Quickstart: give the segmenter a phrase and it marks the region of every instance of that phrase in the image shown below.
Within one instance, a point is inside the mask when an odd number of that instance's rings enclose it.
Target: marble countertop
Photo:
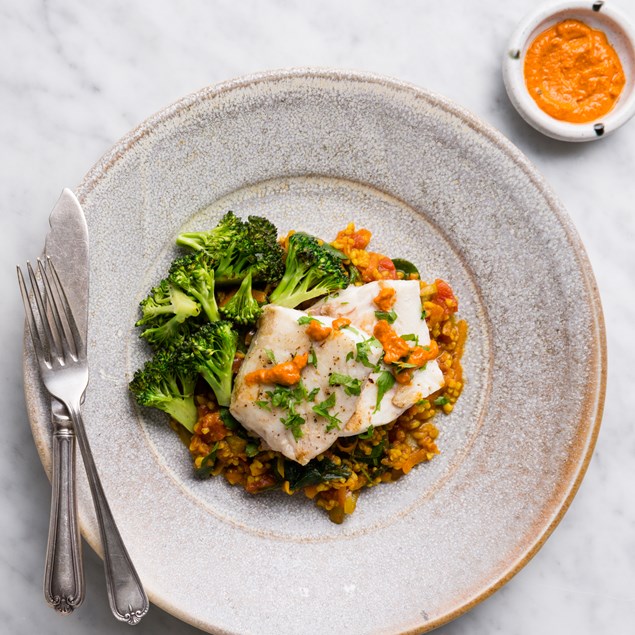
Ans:
[[[607,323],[609,358],[608,389],[603,425],[589,470],[567,514],[540,552],[513,580],[473,611],[436,631],[445,635],[503,634],[507,635],[629,633],[635,622],[635,390],[635,293],[635,120],[607,139],[580,145],[551,141],[527,126],[512,109],[502,85],[500,66],[506,40],[516,24],[534,5],[533,0],[432,2],[366,0],[303,2],[299,0],[189,0],[185,2],[104,0],[98,4],[73,1],[0,0],[0,96],[1,234],[4,238],[0,271],[6,314],[2,338],[2,401],[5,405],[4,440],[0,447],[0,631],[10,634],[43,633],[59,635],[124,633],[129,628],[110,618],[100,559],[86,547],[87,601],[74,615],[65,619],[55,615],[43,602],[41,583],[49,513],[50,488],[32,441],[23,399],[21,368],[22,310],[13,267],[41,253],[48,215],[62,188],[78,184],[87,170],[122,135],[159,108],[203,86],[255,71],[294,66],[323,66],[365,70],[394,76],[450,97],[502,131],[538,166],[567,208],[587,248],[599,284]],[[183,635],[200,632],[154,607],[135,633]],[[635,5],[629,0],[614,2],[635,20]]]

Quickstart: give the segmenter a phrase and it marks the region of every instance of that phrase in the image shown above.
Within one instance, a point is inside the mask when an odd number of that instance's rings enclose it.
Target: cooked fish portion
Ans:
[[[366,382],[371,369],[354,361],[357,351],[357,344],[365,342],[369,338],[356,328],[333,329],[330,335],[322,341],[316,341],[307,334],[308,324],[299,324],[299,319],[308,317],[305,312],[267,304],[260,319],[259,327],[236,378],[230,406],[231,413],[246,428],[264,439],[269,447],[300,463],[304,464],[331,446],[355,411],[360,397],[343,384],[333,383],[332,376],[341,381],[346,377],[349,384],[357,383],[358,389]],[[308,362],[301,372],[301,382],[287,387],[269,383],[252,382],[245,379],[252,371],[270,368],[308,353]],[[334,319],[321,316],[318,320],[324,326],[330,327]],[[370,352],[370,364],[378,362],[379,349]],[[294,414],[302,419],[290,419]]]
[[[379,309],[374,301],[382,289],[391,288],[395,291],[395,301],[392,307],[392,327],[399,336],[411,336],[411,345],[418,344],[424,347],[430,343],[429,331],[425,320],[421,316],[421,303],[419,293],[419,283],[415,280],[387,280],[373,282],[357,287],[349,287],[336,295],[328,297],[310,308],[308,312],[314,315],[349,318],[352,323],[371,335],[378,320],[376,313]],[[443,376],[436,361],[428,361],[424,368],[414,371],[411,383],[406,385],[394,384],[383,396],[377,405],[378,388],[377,383],[381,373],[371,373],[363,389],[355,412],[339,436],[351,436],[365,432],[371,425],[375,427],[387,424],[395,419],[414,404],[442,387],[444,383]],[[387,366],[382,363],[381,370],[388,370]]]
[[[394,420],[415,403],[441,388],[444,384],[443,375],[436,361],[428,361],[425,367],[414,372],[411,382],[405,385],[396,384],[384,394],[377,410],[377,397],[378,393],[377,384],[379,373],[372,373],[363,389],[355,412],[339,435],[344,436],[353,436],[364,432],[371,426],[376,427],[387,424]]]
[[[350,286],[336,294],[328,296],[308,309],[308,314],[335,317],[345,317],[372,337],[374,327],[378,320],[376,314],[379,310],[374,301],[382,289],[390,288],[395,290],[395,301],[392,308],[396,317],[392,326],[399,335],[414,334],[419,338],[419,344],[426,346],[430,340],[426,321],[421,319],[421,303],[419,282],[415,280],[387,280],[371,282],[360,286]]]

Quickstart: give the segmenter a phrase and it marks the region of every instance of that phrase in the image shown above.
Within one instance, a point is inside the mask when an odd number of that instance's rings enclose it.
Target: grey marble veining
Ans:
[[[5,310],[2,374],[5,436],[0,449],[0,632],[9,634],[38,633],[69,635],[89,632],[102,635],[127,631],[110,617],[100,560],[86,549],[87,601],[72,617],[63,620],[43,604],[41,586],[50,492],[29,431],[22,395],[21,362],[22,311],[13,266],[41,252],[50,209],[64,186],[74,187],[99,156],[123,134],[157,109],[204,85],[251,72],[279,67],[316,65],[367,70],[398,77],[452,98],[501,130],[538,166],[567,208],[587,248],[602,295],[608,334],[609,370],[605,415],[595,454],[579,492],[558,528],[533,560],[506,586],[470,613],[436,631],[445,635],[493,635],[631,633],[635,622],[635,409],[635,299],[635,121],[602,141],[572,146],[545,138],[522,122],[509,103],[502,84],[500,62],[506,39],[517,22],[534,4],[531,0],[419,2],[262,0],[224,1],[106,1],[95,3],[0,0],[0,202],[3,245],[0,270]],[[134,632],[182,635],[200,632],[155,608]],[[616,2],[635,21],[635,6],[628,0]]]

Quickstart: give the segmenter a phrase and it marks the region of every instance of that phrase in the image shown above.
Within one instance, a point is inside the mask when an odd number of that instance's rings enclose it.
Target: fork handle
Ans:
[[[87,474],[97,518],[104,554],[104,561],[108,595],[111,611],[118,620],[134,625],[138,623],[149,610],[149,601],[121,537],[108,503],[96,468],[85,431],[78,401],[78,404],[66,403],[69,414],[73,422]]]
[[[53,435],[52,493],[51,510],[45,567],[44,586],[44,594],[48,603],[61,614],[69,614],[82,603],[84,596],[84,583],[80,534],[78,525],[75,480],[75,436],[72,430],[65,428],[57,428]]]

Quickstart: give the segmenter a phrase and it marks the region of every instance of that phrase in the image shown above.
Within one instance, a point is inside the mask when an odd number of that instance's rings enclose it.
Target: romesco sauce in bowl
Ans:
[[[524,71],[527,88],[531,96],[542,110],[556,119],[576,123],[588,123],[606,114],[613,108],[625,85],[625,77],[619,57],[603,31],[591,28],[579,20],[567,19],[547,29],[534,38],[525,56]]]
[[[524,20],[511,38],[503,63],[503,76],[509,97],[519,113],[529,124],[544,134],[556,139],[570,141],[585,141],[597,139],[611,133],[631,118],[635,112],[635,35],[627,18],[617,10],[599,2],[565,2],[544,7]]]

